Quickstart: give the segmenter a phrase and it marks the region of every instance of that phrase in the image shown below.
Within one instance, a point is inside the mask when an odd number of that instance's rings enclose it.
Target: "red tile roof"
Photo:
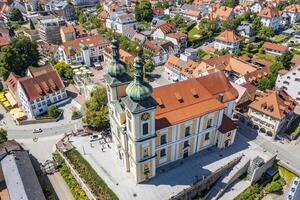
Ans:
[[[162,29],[160,30],[165,34],[171,33],[176,27],[176,24],[173,22],[168,22],[164,24],[163,24],[158,27],[158,29]]]
[[[153,14],[156,15],[163,15],[164,13],[164,8],[158,7],[154,8],[152,8]]]
[[[232,31],[226,30],[225,31],[221,33],[221,34],[214,38],[217,40],[219,40],[227,42],[237,42],[239,41],[239,37]]]
[[[258,16],[267,18],[271,18],[276,17],[280,15],[278,10],[275,8],[271,6],[266,6],[268,7],[264,7],[260,12],[258,15]]]
[[[288,47],[283,45],[269,42],[265,42],[262,47],[265,48],[275,50],[280,52],[284,52],[288,50]]]
[[[288,6],[283,10],[286,12],[295,13],[299,13],[300,11],[300,5],[298,4],[293,4]]]
[[[235,123],[227,116],[224,113],[222,120],[221,125],[218,130],[222,133],[224,134],[236,129],[237,127]]]
[[[219,94],[224,94],[224,102],[236,99],[238,97],[238,93],[229,82],[228,80],[222,72],[217,72],[207,76],[194,79],[189,79],[185,81],[180,82],[156,88],[154,88],[152,95],[159,103],[156,109],[156,129],[160,129],[192,119],[224,108],[224,104],[218,100]],[[212,87],[212,83],[216,83]]]
[[[40,98],[45,95],[61,90],[65,87],[60,77],[56,71],[52,70],[52,71],[46,73],[40,74],[37,76],[33,77],[29,77],[25,79],[19,80],[19,82],[23,89],[29,101],[32,101],[36,99]]]

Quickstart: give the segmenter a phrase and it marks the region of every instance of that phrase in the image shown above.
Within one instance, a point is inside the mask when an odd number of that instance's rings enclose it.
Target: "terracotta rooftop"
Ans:
[[[218,17],[221,21],[225,21],[228,20],[230,16],[233,11],[233,8],[222,6],[218,7],[220,6],[216,6],[214,7],[213,5],[213,10],[216,10],[212,12],[210,17],[212,20],[216,20]]]
[[[226,30],[225,31],[221,33],[221,34],[214,38],[217,40],[219,40],[227,42],[237,42],[239,41],[239,37],[232,31]]]
[[[173,22],[168,22],[164,24],[163,24],[158,27],[158,29],[162,29],[160,30],[165,34],[171,33],[176,27],[176,24]]]
[[[260,12],[258,15],[258,16],[267,18],[271,18],[276,17],[280,15],[278,10],[275,8],[271,6],[266,6],[268,7],[264,7]]]
[[[226,115],[224,113],[222,120],[221,125],[218,130],[222,133],[224,134],[229,132],[230,131],[235,130],[237,127],[235,123]]]
[[[271,67],[268,66],[258,69],[255,71],[245,74],[244,77],[246,81],[247,82],[252,83],[257,81],[261,79],[270,74],[271,70],[270,72],[270,68]]]
[[[282,90],[274,91],[267,91],[260,96],[257,96],[255,101],[250,104],[249,107],[253,109],[263,113],[279,120],[283,119],[286,115],[287,114],[293,110],[297,103],[283,90],[281,89]]]
[[[160,51],[160,47],[154,42],[146,39],[144,43],[142,45],[143,47],[149,50],[153,53],[155,54],[159,52]]]
[[[223,103],[218,100],[220,94],[224,95],[224,102],[233,100],[238,97],[238,93],[233,87],[223,73],[224,72],[217,72],[207,76],[194,79],[189,79],[185,81],[179,82],[172,84],[155,88],[154,89],[152,95],[156,100],[159,104],[156,109],[156,129],[160,129],[176,124],[219,110],[225,107]],[[212,87],[212,83],[216,83]]]
[[[41,97],[48,94],[52,93],[56,91],[61,90],[65,87],[60,77],[56,71],[52,70],[52,71],[45,73],[39,75],[34,77],[30,77],[25,79],[19,80],[19,82],[23,89],[29,101],[32,101]]]
[[[81,52],[80,45],[81,44],[83,44],[89,47],[102,46],[100,45],[107,46],[108,46],[110,42],[99,34],[94,34],[96,35],[93,35],[81,38],[78,38],[74,40],[64,42],[63,45],[64,50],[67,56],[69,56],[73,53],[75,53],[77,54]]]
[[[164,8],[160,7],[155,7],[157,8],[152,8],[153,14],[156,15],[160,15],[164,14]]]
[[[300,11],[300,5],[298,4],[293,4],[288,6],[283,10],[286,12],[295,13],[299,13]]]
[[[283,45],[269,42],[265,42],[262,47],[265,48],[274,50],[278,51],[283,52],[288,50],[288,47]]]
[[[129,62],[133,63],[135,56],[124,50],[120,48],[119,50],[120,60],[124,62],[125,63],[131,63]],[[105,53],[111,57],[112,52],[112,48],[109,46],[105,48],[104,51]]]
[[[175,33],[171,33],[167,34],[167,37],[169,37],[173,38],[177,40],[181,40],[183,38],[187,38],[187,34],[181,32],[177,32]]]

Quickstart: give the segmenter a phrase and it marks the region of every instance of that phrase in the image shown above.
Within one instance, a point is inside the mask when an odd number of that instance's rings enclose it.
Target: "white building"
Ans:
[[[288,6],[284,9],[284,11],[283,12],[287,14],[290,18],[290,23],[294,23],[300,21],[300,5],[298,4],[293,4]]]
[[[113,13],[109,13],[108,17],[106,20],[106,28],[110,29],[115,32],[125,35],[127,30],[134,30],[136,29],[138,24],[133,14],[130,14],[122,12],[111,12]]]
[[[281,16],[276,8],[272,7],[268,6],[270,7],[265,7],[260,11],[261,12],[257,15],[261,17],[261,22],[263,26],[271,27],[275,30],[278,30],[281,22]]]
[[[158,27],[153,33],[152,36],[154,40],[159,39],[165,39],[167,34],[175,32],[176,24],[173,22],[170,22],[163,24]]]
[[[295,66],[295,67],[290,70],[291,71],[283,70],[279,71],[276,82],[276,88],[283,88],[288,95],[289,95],[299,103],[300,103],[300,66]]]
[[[110,42],[106,39],[98,34],[94,34],[96,35],[91,35],[86,37],[80,38],[78,38],[74,40],[64,42],[58,49],[59,60],[63,61],[68,64],[73,65],[83,64],[87,66],[91,66],[94,63],[98,62],[103,61],[103,49],[109,46]]]
[[[232,53],[233,52],[239,48],[240,42],[239,37],[232,31],[226,30],[219,35],[220,36],[215,37],[214,48],[218,50],[227,49]]]
[[[31,118],[35,117],[47,112],[49,105],[58,105],[64,102],[68,97],[65,88],[64,84],[59,75],[50,65],[46,67],[34,68],[29,71],[28,76],[20,78],[17,78],[17,84],[16,88],[15,95],[18,96],[19,102],[22,108],[28,117]],[[14,74],[9,75],[14,77]]]

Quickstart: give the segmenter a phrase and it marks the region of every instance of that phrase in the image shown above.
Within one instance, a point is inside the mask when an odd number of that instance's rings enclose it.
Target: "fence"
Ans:
[[[241,160],[242,156],[239,156],[225,165],[220,168],[216,171],[211,174],[207,177],[190,187],[186,189],[185,189],[176,195],[171,197],[170,200],[190,200],[195,197],[201,195],[201,192],[205,190],[210,188],[210,186],[216,182],[224,173],[235,165]]]

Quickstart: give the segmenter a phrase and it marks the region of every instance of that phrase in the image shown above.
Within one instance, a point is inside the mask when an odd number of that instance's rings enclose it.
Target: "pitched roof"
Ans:
[[[48,94],[52,93],[56,91],[61,90],[65,87],[60,77],[56,71],[52,70],[52,71],[44,73],[34,77],[29,77],[25,79],[19,80],[19,82],[23,89],[29,101],[32,101],[41,97]]]
[[[183,38],[187,38],[187,34],[181,32],[177,32],[175,33],[171,33],[167,34],[167,37],[170,37],[175,39],[179,41],[180,40]]]
[[[298,4],[294,4],[287,6],[284,10],[284,12],[297,13],[299,13],[300,11],[300,5]]]
[[[222,72],[217,72],[207,76],[194,79],[189,79],[185,81],[179,82],[172,84],[155,88],[153,90],[152,96],[159,104],[156,109],[156,129],[160,129],[192,119],[224,108],[224,104],[218,100],[218,95],[222,93],[224,96],[224,101],[234,100],[238,95],[237,91],[233,88],[225,76]],[[212,88],[211,86],[211,82],[216,83]]]
[[[155,54],[159,52],[161,48],[154,42],[147,39],[146,39],[142,46],[147,49],[151,51],[151,52]]]
[[[285,118],[286,114],[293,110],[297,103],[282,89],[281,89],[277,91],[267,91],[260,96],[256,97],[255,101],[250,104],[249,107],[253,109],[261,112],[272,117],[280,120],[284,118]]]
[[[226,30],[224,31],[216,37],[214,38],[217,40],[225,41],[226,42],[237,42],[239,41],[239,37],[232,31]]]
[[[72,51],[76,53],[80,53],[81,52],[80,48],[80,44],[87,45],[85,46],[91,47],[103,45],[108,45],[110,42],[99,34],[95,34],[90,36],[74,39],[76,40],[67,41],[63,43],[63,47],[65,52],[68,56],[70,56]]]
[[[164,14],[164,8],[160,7],[155,7],[157,8],[152,8],[153,14],[156,15],[160,15]]]
[[[220,7],[216,9],[216,11],[212,13],[213,17],[212,15],[213,19],[220,18],[220,20],[224,21],[229,19],[230,16],[233,11],[233,8],[222,6],[220,6]]]
[[[135,56],[124,50],[120,48],[119,50],[120,60],[126,63],[131,63],[129,62],[133,63]],[[104,50],[105,54],[106,52],[110,57],[112,53],[112,48],[109,46],[105,48]]]
[[[158,27],[158,29],[162,29],[160,30],[165,34],[171,33],[173,30],[174,28],[175,30],[176,26],[175,22],[166,22],[168,23],[163,24]]]
[[[276,17],[280,15],[278,10],[275,8],[271,6],[266,6],[268,7],[264,7],[260,12],[258,15],[258,16],[267,18],[271,18]]]
[[[271,70],[270,72],[270,67],[268,66],[264,66],[266,67],[263,67],[252,72],[246,73],[244,76],[244,77],[246,81],[247,82],[251,83],[256,82],[256,81],[261,79],[270,74]]]
[[[262,47],[265,48],[274,50],[278,51],[283,52],[288,50],[288,47],[283,45],[269,42],[265,42]]]
[[[236,125],[227,115],[223,114],[223,116],[222,120],[221,125],[218,130],[222,133],[224,134],[229,132],[230,131],[234,130],[238,127]]]

